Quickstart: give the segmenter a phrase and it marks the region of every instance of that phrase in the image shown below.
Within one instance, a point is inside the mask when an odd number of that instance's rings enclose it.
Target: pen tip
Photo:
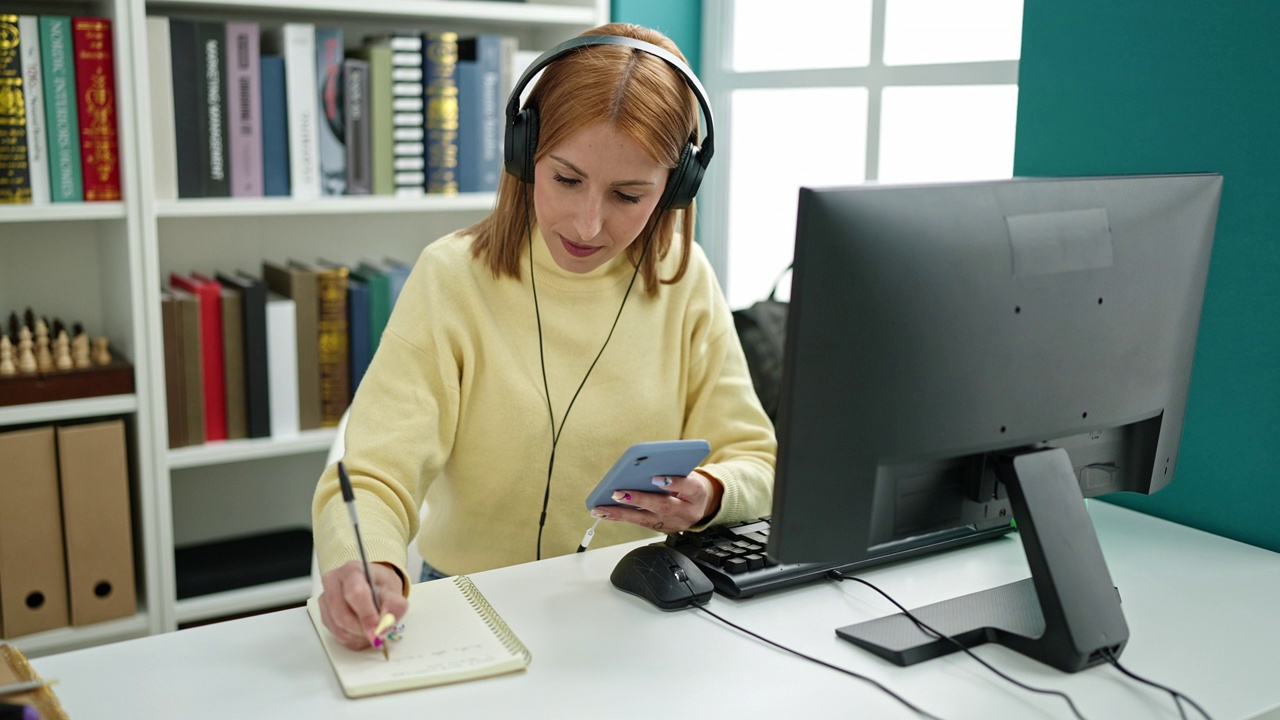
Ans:
[[[382,652],[384,656],[384,660],[389,661],[389,654],[386,646],[384,645],[382,649]]]

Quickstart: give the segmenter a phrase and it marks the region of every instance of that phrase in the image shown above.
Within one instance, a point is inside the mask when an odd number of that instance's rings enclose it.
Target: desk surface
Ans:
[[[43,677],[59,679],[56,691],[71,718],[340,718],[409,717],[428,711],[433,717],[608,718],[643,717],[916,717],[875,687],[766,646],[693,609],[667,614],[610,586],[608,575],[627,545],[472,575],[473,580],[534,655],[527,672],[471,682],[358,700],[344,699],[304,609],[295,609],[37,659],[32,664]],[[1275,655],[1280,645],[1280,555],[1095,501],[1089,507],[1130,627],[1132,637],[1121,660],[1130,670],[1190,695],[1218,720],[1280,716],[1280,682]],[[934,715],[945,718],[1072,717],[1063,700],[1016,689],[960,653],[908,668],[897,668],[835,637],[834,627],[887,614],[893,607],[861,584],[822,582],[737,602],[716,595],[710,609],[770,639],[876,679]],[[870,571],[863,575],[910,608],[1029,576],[1019,540],[1012,537]],[[1024,683],[1068,692],[1088,719],[1178,717],[1168,694],[1131,682],[1109,665],[1068,676],[1000,647],[982,646],[977,654]]]

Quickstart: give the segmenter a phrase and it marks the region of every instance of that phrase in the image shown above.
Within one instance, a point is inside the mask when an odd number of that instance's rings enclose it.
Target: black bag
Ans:
[[[750,307],[733,312],[735,326],[747,361],[754,388],[766,413],[772,421],[776,421],[782,373],[789,303],[775,299],[778,286],[792,267],[788,267],[776,281],[767,298],[755,303]]]

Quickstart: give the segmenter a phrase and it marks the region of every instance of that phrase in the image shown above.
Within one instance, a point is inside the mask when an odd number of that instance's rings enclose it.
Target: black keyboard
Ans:
[[[1011,525],[981,530],[966,528],[951,530],[919,538],[906,545],[895,546],[892,550],[854,562],[801,563],[776,563],[765,555],[771,525],[769,516],[735,524],[715,527],[699,532],[685,532],[669,537],[666,542],[693,560],[704,572],[720,594],[733,598],[749,598],[759,593],[822,579],[831,571],[851,572],[928,553],[969,544],[1001,536],[1013,529]]]

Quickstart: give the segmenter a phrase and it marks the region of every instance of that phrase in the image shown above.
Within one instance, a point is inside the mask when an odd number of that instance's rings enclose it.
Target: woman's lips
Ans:
[[[575,257],[587,257],[597,252],[602,248],[577,244],[572,242],[561,236],[560,238],[563,246],[569,254]]]

